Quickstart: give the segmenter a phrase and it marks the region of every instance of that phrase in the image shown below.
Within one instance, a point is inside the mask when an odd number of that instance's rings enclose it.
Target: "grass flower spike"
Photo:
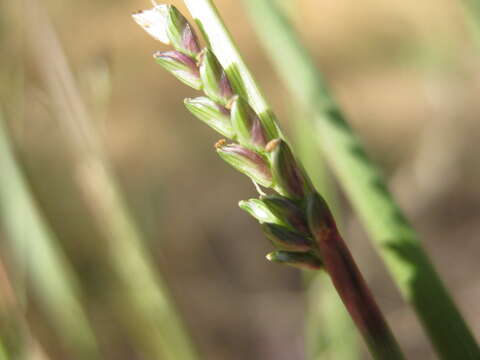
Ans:
[[[251,199],[247,200],[243,200],[239,202],[239,207],[245,211],[258,220],[261,224],[266,223],[279,224],[283,224],[282,220],[273,214],[270,210],[266,205],[264,201],[260,199]]]
[[[305,220],[305,216],[300,206],[299,206],[293,201],[283,197],[279,196],[267,196],[262,198],[261,202],[262,201],[269,211],[275,215],[283,220],[283,224],[291,229],[295,229],[305,234],[309,232],[307,224]]]
[[[245,144],[249,144],[252,148],[259,149],[265,149],[267,142],[267,135],[259,118],[255,112],[245,100],[238,96],[235,96],[231,103],[231,114],[232,124],[237,134],[239,141]]]
[[[309,253],[290,252],[288,251],[277,250],[267,254],[266,258],[270,261],[295,267],[305,270],[317,270],[322,269],[323,264],[317,257]]]
[[[231,99],[233,95],[232,88],[225,72],[218,61],[215,55],[208,49],[204,49],[200,57],[200,76],[203,83],[205,94],[213,100],[225,106]]]
[[[273,175],[281,190],[282,194],[288,197],[301,199],[310,193],[314,191],[313,186],[301,167],[295,159],[287,143],[281,139],[275,139],[268,143],[266,148],[269,153],[271,153],[271,159]]]
[[[138,19],[139,14],[134,15],[136,21],[151,35],[151,27],[163,34],[156,26],[164,26],[169,41],[176,51],[159,52],[155,57],[160,64],[184,82],[196,89],[203,90],[205,97],[184,100],[185,105],[191,113],[221,134],[229,138],[232,142],[222,139],[215,146],[220,157],[232,166],[252,179],[261,194],[260,198],[239,202],[241,207],[260,222],[263,231],[274,247],[274,251],[267,255],[268,260],[305,269],[326,269],[351,315],[365,339],[376,359],[394,360],[403,358],[397,344],[350,254],[337,229],[333,218],[325,202],[315,190],[308,176],[293,154],[288,143],[281,136],[273,114],[257,113],[250,102],[252,98],[244,96],[249,93],[240,87],[237,79],[231,79],[210,47],[199,50],[197,37],[187,20],[172,6],[157,5],[151,11],[161,8],[161,16],[156,16],[158,23],[146,28]],[[187,1],[187,6],[201,8],[200,3]],[[269,195],[265,195],[258,185],[268,189]],[[212,7],[211,2],[204,2],[205,8]]]
[[[231,144],[226,144],[226,142],[221,140],[215,146],[220,157],[239,171],[250,177],[254,182],[262,186],[267,187],[272,186],[272,176],[269,165],[265,157],[241,145],[233,143]]]
[[[154,57],[155,61],[162,66],[185,84],[197,90],[202,89],[202,83],[200,80],[199,72],[194,59],[178,51],[167,51],[165,52],[155,52]]]
[[[218,132],[229,139],[235,139],[235,134],[230,119],[230,111],[226,108],[216,103],[212,100],[206,97],[198,97],[192,99],[188,98],[183,101],[186,107],[192,114]]]
[[[165,27],[167,36],[172,45],[176,50],[186,54],[187,56],[195,57],[199,54],[200,50],[197,37],[191,26],[184,16],[173,6],[169,5],[158,5],[155,7],[161,8],[166,7],[165,12],[161,11],[166,15],[166,22]]]
[[[303,234],[290,230],[284,226],[268,223],[266,223],[261,226],[265,235],[272,243],[276,247],[280,249],[285,250],[297,252],[308,252],[312,247],[312,240],[307,237]]]

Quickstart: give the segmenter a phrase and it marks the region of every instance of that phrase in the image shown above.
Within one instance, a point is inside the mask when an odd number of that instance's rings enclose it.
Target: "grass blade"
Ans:
[[[58,245],[58,240],[44,219],[32,195],[26,180],[13,154],[12,146],[4,123],[0,113],[0,166],[2,173],[0,180],[0,209],[8,243],[15,260],[20,267],[24,267],[25,274],[50,316],[52,322],[56,327],[59,335],[73,351],[95,360],[98,354],[96,342],[85,313],[79,300],[79,284],[68,261]]]
[[[140,350],[150,358],[193,360],[198,357],[191,340],[178,314],[161,274],[155,269],[152,259],[145,246],[145,241],[137,224],[131,215],[126,204],[90,116],[78,90],[77,86],[58,38],[43,9],[37,5],[30,7],[31,26],[29,34],[31,47],[47,88],[56,106],[55,111],[65,131],[73,151],[77,180],[95,220],[108,242],[108,259],[122,288],[122,295],[125,301],[122,309],[128,313],[121,316]]]

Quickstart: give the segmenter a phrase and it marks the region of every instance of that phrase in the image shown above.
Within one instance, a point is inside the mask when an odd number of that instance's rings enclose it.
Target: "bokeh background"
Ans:
[[[181,99],[197,95],[153,62],[151,54],[166,47],[148,36],[131,20],[130,13],[151,6],[147,0],[98,1],[1,1],[0,6],[0,98],[6,137],[12,146],[18,167],[13,170],[1,162],[0,289],[0,338],[11,359],[89,359],[64,340],[70,336],[57,325],[70,316],[72,333],[80,321],[62,302],[62,282],[55,273],[59,271],[73,287],[104,359],[156,359],[156,336],[148,320],[149,307],[141,302],[159,280],[145,281],[150,275],[163,277],[174,302],[203,359],[304,359],[305,320],[325,304],[305,295],[305,281],[299,271],[266,262],[264,256],[271,248],[253,219],[239,209],[236,202],[256,195],[251,183],[217,158],[212,146],[219,136],[186,112]],[[325,75],[335,95],[371,155],[382,168],[395,195],[420,234],[426,248],[476,335],[480,337],[479,219],[480,147],[480,40],[472,10],[466,1],[440,0],[414,1],[280,0]],[[345,198],[333,179],[329,193],[338,191],[334,205],[341,217],[343,233],[409,359],[432,359],[436,358],[411,309],[404,303]],[[294,144],[302,141],[294,132],[296,119],[305,115],[298,108],[272,68],[257,39],[241,1],[221,0],[216,3],[241,51]],[[53,247],[42,247],[39,233],[46,230]],[[320,320],[317,329],[319,336],[328,331],[329,322]],[[41,227],[34,225],[29,205],[34,204]],[[24,187],[15,184],[15,170],[27,180]],[[359,339],[357,358],[369,358]],[[334,350],[317,359],[341,359]],[[46,251],[61,259],[54,268]],[[314,291],[320,291],[328,279],[322,278]],[[33,202],[15,192],[25,190]],[[182,1],[171,1],[184,11]],[[318,167],[324,166],[319,155]]]

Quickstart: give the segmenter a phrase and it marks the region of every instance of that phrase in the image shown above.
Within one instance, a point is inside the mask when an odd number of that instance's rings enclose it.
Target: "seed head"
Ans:
[[[300,199],[309,193],[313,191],[313,186],[305,174],[303,169],[294,157],[287,143],[281,139],[271,140],[267,145],[266,150],[270,153],[270,157],[274,179],[277,186],[284,196],[294,199]]]
[[[266,223],[262,225],[263,231],[267,238],[278,248],[282,250],[297,252],[304,252],[310,250],[311,246],[311,240],[305,236],[297,232],[290,230],[283,226],[276,224],[272,224]]]
[[[230,119],[229,112],[226,108],[218,104],[206,97],[191,98],[184,99],[184,104],[189,111],[199,119],[227,138],[234,139],[235,135]]]
[[[225,72],[215,56],[209,49],[204,49],[199,57],[200,76],[202,81],[205,94],[214,101],[224,106],[227,104],[233,95],[233,91],[227,76]]]
[[[328,239],[332,231],[336,231],[336,225],[332,214],[325,200],[316,192],[309,195],[307,199],[307,215],[308,223],[310,230],[317,242],[323,241]]]
[[[306,218],[306,215],[302,209],[297,203],[282,196],[273,195],[271,196],[262,197],[263,204],[267,207],[269,211],[277,217],[282,220],[283,224],[291,229],[301,233],[308,236],[310,232],[309,231]]]
[[[170,72],[181,81],[194,89],[199,90],[202,88],[199,72],[195,62],[192,58],[178,51],[167,51],[165,52],[157,52],[153,55],[156,62]]]
[[[167,5],[168,9],[166,20],[166,33],[171,43],[175,49],[192,57],[195,57],[199,54],[200,50],[198,39],[191,25],[175,6],[171,5]]]
[[[261,199],[251,199],[247,200],[239,201],[239,207],[247,212],[261,223],[267,223],[282,224],[282,221],[274,215],[264,203]]]
[[[267,143],[267,135],[259,118],[255,112],[248,103],[242,98],[238,96],[235,96],[230,103],[231,109],[231,121],[239,142],[245,146],[260,150],[264,150]]]
[[[322,263],[320,259],[311,253],[309,252],[302,253],[298,252],[292,252],[279,250],[267,254],[266,258],[270,261],[285,264],[299,268],[303,269],[312,270],[317,270],[322,267]]]
[[[263,156],[247,148],[235,143],[229,144],[223,143],[216,143],[217,152],[221,158],[238,170],[251,178],[255,182],[265,187],[270,187],[272,184],[272,176],[269,164]]]

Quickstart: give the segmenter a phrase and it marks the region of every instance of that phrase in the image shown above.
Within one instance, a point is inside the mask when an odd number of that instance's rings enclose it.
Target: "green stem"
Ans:
[[[363,280],[352,258],[343,256],[348,251],[343,243],[342,249],[329,247],[332,260],[327,269],[341,297],[364,337],[372,353],[376,359],[404,359],[398,346]],[[253,78],[242,59],[232,39],[211,0],[184,0],[190,12],[205,36],[210,46],[225,70],[236,91],[248,99],[253,108],[259,115],[266,129],[275,129],[280,133],[272,111],[268,106]],[[343,265],[348,263],[349,267],[344,269],[337,264]],[[355,273],[355,277],[347,276]],[[357,289],[358,293],[352,294]]]
[[[368,157],[328,90],[310,55],[302,45],[286,19],[271,0],[245,0],[254,23],[271,59],[298,102],[305,108],[314,112],[313,121],[318,133],[318,141],[331,165],[357,211],[398,286],[406,299],[411,302],[441,359],[479,359],[480,350],[471,332],[451,298],[421,245],[415,232],[394,200],[377,168]]]

